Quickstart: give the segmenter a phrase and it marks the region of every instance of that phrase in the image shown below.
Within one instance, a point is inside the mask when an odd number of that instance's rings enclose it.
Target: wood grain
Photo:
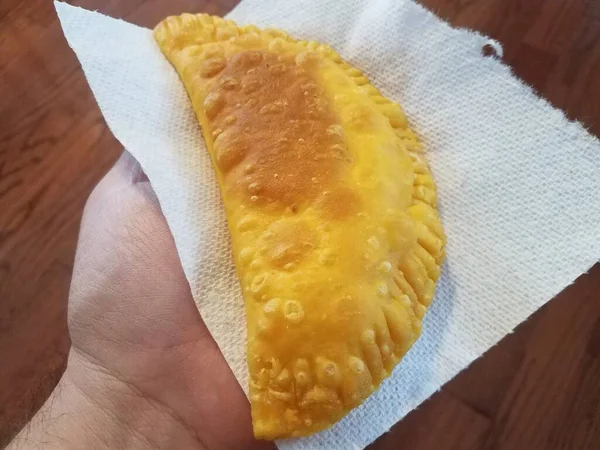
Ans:
[[[120,145],[109,132],[99,112],[76,59],[63,37],[50,0],[1,0],[0,5],[0,211],[0,447],[7,442],[43,402],[62,373],[69,342],[66,324],[66,302],[80,217],[88,193],[120,154]],[[599,450],[600,444],[600,266],[596,266],[412,413],[370,447],[379,450],[397,449],[557,450]],[[421,0],[422,4],[456,26],[474,28],[502,42],[505,62],[541,95],[572,118],[581,121],[595,136],[600,134],[600,0]],[[186,11],[224,14],[234,6],[237,0],[81,0],[72,3],[149,27],[167,15]]]

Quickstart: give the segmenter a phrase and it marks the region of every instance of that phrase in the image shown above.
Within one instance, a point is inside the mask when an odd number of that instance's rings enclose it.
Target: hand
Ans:
[[[249,403],[198,313],[177,255],[173,239],[150,185],[136,161],[126,152],[98,185],[88,200],[83,217],[69,300],[69,326],[72,348],[62,386],[63,397],[79,414],[71,420],[87,421],[82,428],[92,430],[75,443],[72,448],[148,448],[251,449],[274,448],[270,443],[255,441],[252,435]]]

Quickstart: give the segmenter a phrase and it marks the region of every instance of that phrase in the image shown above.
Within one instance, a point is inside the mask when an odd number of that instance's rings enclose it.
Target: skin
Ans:
[[[135,160],[126,152],[90,195],[84,211],[69,300],[69,326],[72,342],[67,368],[55,391],[29,424],[7,448],[12,449],[54,448],[65,449],[147,449],[272,449],[274,444],[253,439],[249,403],[204,324],[194,303],[176,251],[173,239],[151,186]]]

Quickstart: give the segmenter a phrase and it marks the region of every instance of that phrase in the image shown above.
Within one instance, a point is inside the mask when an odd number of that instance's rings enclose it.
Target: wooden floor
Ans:
[[[102,119],[78,63],[63,38],[50,0],[1,0],[0,5],[0,446],[8,441],[49,394],[62,371],[69,343],[65,320],[68,289],[79,222],[86,196],[122,150]],[[600,450],[600,268],[599,264],[510,335],[374,444],[374,449],[591,450]],[[504,60],[514,68],[514,72],[572,118],[582,121],[594,135],[600,135],[600,0],[422,0],[423,4],[455,25],[477,29],[504,43]],[[236,0],[82,0],[73,3],[145,26],[152,26],[166,15],[185,11],[224,14],[235,5]]]

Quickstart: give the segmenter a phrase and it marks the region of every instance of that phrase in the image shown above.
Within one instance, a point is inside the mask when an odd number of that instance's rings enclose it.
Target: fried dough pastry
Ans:
[[[229,224],[236,267],[244,295],[248,327],[247,357],[250,377],[249,391],[255,437],[269,439],[308,435],[331,426],[370,395],[389,374],[419,336],[424,313],[431,302],[444,254],[445,239],[436,208],[436,190],[418,138],[409,128],[401,107],[382,96],[361,72],[340,59],[330,47],[315,42],[297,41],[280,31],[249,26],[238,27],[234,22],[207,15],[186,14],[165,19],[154,30],[155,39],[182,79],[200,123],[217,175]]]

